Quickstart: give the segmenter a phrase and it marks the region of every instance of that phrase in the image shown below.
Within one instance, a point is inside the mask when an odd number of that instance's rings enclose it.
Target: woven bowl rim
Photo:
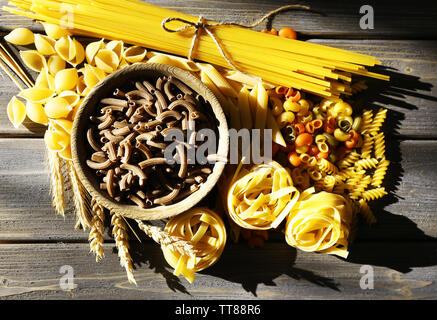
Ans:
[[[199,203],[216,185],[225,167],[225,162],[215,162],[212,172],[196,192],[176,203],[169,205],[143,209],[136,205],[119,203],[113,200],[106,194],[96,187],[94,183],[89,178],[86,173],[91,171],[86,165],[86,129],[88,121],[82,118],[87,115],[85,111],[90,108],[96,108],[100,99],[109,95],[103,93],[108,91],[112,84],[122,79],[137,78],[142,75],[146,77],[152,74],[171,75],[187,84],[193,90],[202,96],[210,104],[215,117],[218,122],[217,131],[219,135],[217,153],[227,157],[229,150],[229,135],[226,117],[218,100],[211,90],[196,77],[189,72],[174,66],[156,63],[136,63],[112,73],[103,79],[89,92],[80,105],[74,120],[71,135],[71,147],[73,164],[80,181],[92,198],[111,212],[129,218],[143,220],[157,220],[169,218],[184,212]]]

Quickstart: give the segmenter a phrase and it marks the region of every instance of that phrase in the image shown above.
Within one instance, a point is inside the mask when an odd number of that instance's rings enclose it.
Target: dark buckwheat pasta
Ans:
[[[169,205],[184,199],[198,190],[212,172],[213,164],[205,164],[191,163],[191,152],[199,148],[201,142],[196,142],[196,130],[203,128],[215,129],[204,112],[208,109],[208,102],[179,80],[172,77],[163,76],[153,80],[139,80],[128,82],[122,87],[114,89],[111,96],[101,99],[95,114],[91,115],[86,135],[90,151],[86,163],[94,172],[98,180],[98,186],[114,201],[133,204],[142,208],[150,208]],[[170,160],[165,157],[165,151],[173,142],[177,143]],[[210,159],[217,160],[216,155],[208,155]]]

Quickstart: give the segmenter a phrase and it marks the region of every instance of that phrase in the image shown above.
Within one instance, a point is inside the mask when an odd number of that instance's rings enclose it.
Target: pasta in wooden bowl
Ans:
[[[145,220],[157,220],[171,217],[183,212],[196,205],[216,184],[225,166],[225,161],[219,161],[227,158],[229,145],[228,138],[228,129],[225,116],[219,103],[213,93],[199,80],[186,71],[172,66],[147,63],[149,64],[135,64],[113,73],[96,85],[86,97],[79,109],[73,125],[71,142],[73,162],[82,183],[89,194],[109,210],[129,218]],[[220,160],[213,163],[206,179],[197,185],[198,189],[191,193],[187,192],[185,197],[180,197],[173,201],[154,202],[153,205],[142,205],[139,197],[129,197],[129,201],[121,201],[113,196],[112,183],[108,183],[112,176],[105,176],[104,184],[108,186],[107,190],[101,189],[102,179],[97,173],[100,166],[104,166],[104,162],[93,161],[92,156],[96,159],[100,156],[112,157],[122,164],[113,170],[119,168],[130,171],[137,176],[139,185],[143,186],[150,183],[143,171],[136,174],[134,168],[147,169],[146,165],[151,161],[151,165],[156,165],[156,157],[139,163],[130,163],[120,155],[114,155],[107,143],[112,140],[111,132],[104,132],[101,137],[106,140],[100,141],[100,147],[105,146],[106,155],[102,154],[102,149],[94,148],[92,141],[89,136],[89,129],[94,125],[91,120],[100,118],[97,122],[101,129],[105,129],[112,119],[106,114],[97,114],[109,108],[102,107],[102,102],[108,106],[121,102],[128,104],[127,100],[117,99],[116,94],[126,95],[123,91],[129,83],[137,85],[151,83],[155,84],[157,79],[165,78],[173,79],[191,90],[205,101],[206,111],[213,119],[215,128],[210,128],[216,132],[218,144],[214,155],[219,155]],[[171,110],[159,114],[157,120],[135,124],[139,127],[154,125],[159,122],[164,126],[163,118],[168,117],[177,117],[178,112]],[[129,123],[129,120],[118,118],[119,123]],[[204,116],[193,112],[193,117]],[[132,112],[129,119],[136,115]],[[156,182],[165,185],[164,181]],[[162,100],[158,105],[166,103]],[[119,131],[124,129],[119,127]]]

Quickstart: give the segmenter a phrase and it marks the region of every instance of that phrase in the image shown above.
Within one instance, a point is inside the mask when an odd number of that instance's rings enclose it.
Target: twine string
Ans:
[[[291,9],[299,9],[310,10],[310,6],[295,4],[283,6],[269,12],[258,20],[250,24],[243,24],[235,22],[206,23],[204,18],[201,15],[196,23],[188,20],[176,17],[168,17],[163,20],[161,26],[165,31],[173,33],[176,32],[181,32],[189,28],[194,28],[196,32],[193,35],[189,52],[187,57],[191,62],[195,48],[196,48],[201,30],[204,30],[212,39],[216,45],[221,55],[232,68],[244,74],[249,75],[234,64],[228,56],[217,38],[210,29],[210,27],[221,26],[237,26],[249,29],[256,27],[271,17],[283,11]],[[172,29],[167,27],[166,24],[172,21],[178,21],[186,24],[180,28]]]

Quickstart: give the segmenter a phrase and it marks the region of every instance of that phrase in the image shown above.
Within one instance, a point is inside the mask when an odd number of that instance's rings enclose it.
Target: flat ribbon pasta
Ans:
[[[175,269],[174,274],[178,277],[181,273],[191,284],[195,278],[195,273],[202,270],[214,264],[220,257],[224,249],[227,239],[225,226],[222,219],[213,211],[207,208],[195,208],[191,209],[186,212],[171,218],[167,223],[165,229],[171,236],[177,236],[185,240],[190,241],[196,251],[196,256],[187,256],[171,250],[167,246],[162,246],[162,251],[167,262]]]
[[[348,242],[353,216],[353,211],[349,202],[341,195],[323,191],[315,194],[313,187],[304,191],[299,198],[299,200],[291,211],[287,219],[285,234],[286,240],[289,245],[308,252],[317,252],[333,254],[346,258],[348,254]]]
[[[265,230],[277,227],[286,217],[298,199],[300,192],[293,186],[293,182],[291,177],[287,170],[278,163],[273,160],[268,163],[254,166],[249,172],[233,183],[228,193],[227,203],[229,214],[233,221],[243,228],[257,230]]]

